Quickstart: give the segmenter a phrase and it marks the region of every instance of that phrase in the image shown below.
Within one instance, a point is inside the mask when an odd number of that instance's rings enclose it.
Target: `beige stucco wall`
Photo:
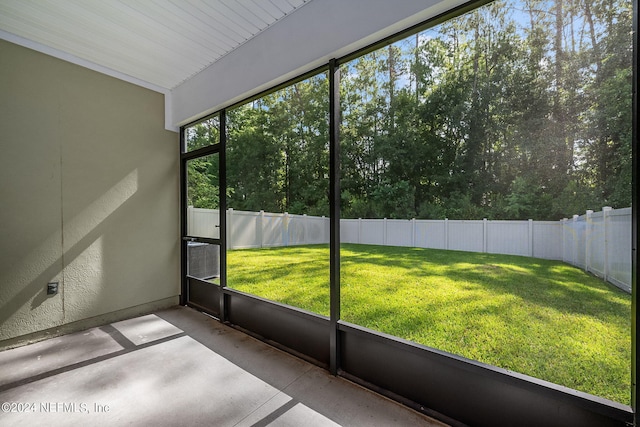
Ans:
[[[130,312],[132,307],[176,302],[179,291],[179,250],[178,187],[179,177],[178,134],[164,130],[164,104],[163,95],[4,41],[0,41],[0,346],[4,340],[119,311]],[[60,281],[60,292],[54,296],[46,296],[46,284],[51,281]]]

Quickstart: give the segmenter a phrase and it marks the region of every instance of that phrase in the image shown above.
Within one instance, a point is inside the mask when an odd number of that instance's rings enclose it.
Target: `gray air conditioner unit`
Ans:
[[[209,279],[220,276],[220,249],[219,245],[195,242],[188,242],[187,249],[187,275],[193,277],[201,279]]]

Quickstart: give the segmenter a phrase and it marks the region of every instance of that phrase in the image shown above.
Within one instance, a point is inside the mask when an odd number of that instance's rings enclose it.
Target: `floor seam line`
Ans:
[[[250,412],[236,423],[232,425],[234,426],[233,427],[237,426],[252,415],[262,408],[277,397],[282,394],[286,394],[281,390],[277,389],[276,388],[277,392],[263,403],[256,408]]]
[[[303,372],[291,381],[280,390],[280,391],[284,392],[286,390],[292,385],[299,380],[313,369],[313,366],[308,366]]]
[[[313,369],[313,366],[308,366],[301,374],[297,376],[287,384],[281,388],[276,388],[277,392],[262,404],[248,414],[232,426],[235,427],[241,423],[253,414],[262,408],[281,394],[290,397],[290,401],[295,399],[284,392],[287,389]]]

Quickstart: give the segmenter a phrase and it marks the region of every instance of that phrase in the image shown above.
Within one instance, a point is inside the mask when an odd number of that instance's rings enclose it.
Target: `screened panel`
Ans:
[[[220,135],[220,120],[218,115],[216,115],[191,126],[185,128],[184,133],[184,144],[183,151],[188,152],[219,143]]]
[[[321,73],[227,111],[227,218],[227,285],[231,288],[318,314],[329,315],[329,199],[328,77],[326,73]]]
[[[630,220],[622,219],[631,204],[631,109],[632,2],[617,0],[605,5],[557,1],[498,1],[341,65],[341,316],[343,320],[472,359],[627,404],[630,400],[631,296],[619,282],[619,265],[631,273]]]
[[[186,219],[188,236],[220,239],[220,216],[219,163],[219,157],[217,153],[188,160],[186,164],[187,200],[187,206]]]

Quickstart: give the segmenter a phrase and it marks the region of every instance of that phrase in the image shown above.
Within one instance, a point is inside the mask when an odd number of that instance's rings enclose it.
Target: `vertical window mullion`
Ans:
[[[340,70],[337,62],[334,58],[329,64],[329,95],[330,165],[330,371],[335,376],[340,368],[339,356],[340,352],[338,330],[338,322],[340,318],[340,199],[340,142],[339,138],[340,116],[340,98],[339,94],[340,84]]]
[[[219,173],[219,184],[220,222],[220,284],[222,290],[227,286],[227,247],[226,214],[227,210],[226,189],[226,137],[227,133],[226,124],[226,110],[220,111],[220,121],[219,144],[220,144],[219,159],[220,168]],[[220,292],[220,318],[223,322],[228,320],[227,311],[226,298],[224,292]]]

